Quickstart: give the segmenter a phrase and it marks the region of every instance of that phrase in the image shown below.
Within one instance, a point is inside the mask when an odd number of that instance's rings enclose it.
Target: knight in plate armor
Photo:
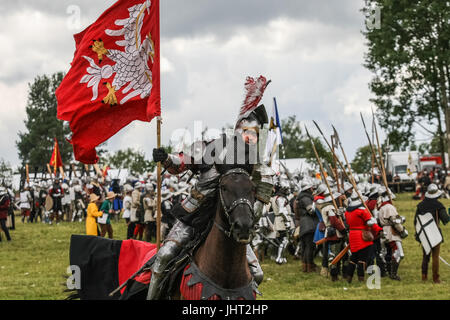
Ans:
[[[290,230],[294,227],[293,222],[291,218],[291,211],[288,199],[289,191],[290,188],[289,183],[286,179],[281,178],[279,185],[276,186],[276,190],[275,195],[271,200],[272,207],[275,215],[274,226],[277,233],[277,239],[279,244],[275,261],[278,264],[283,264],[287,263],[285,252],[289,243],[289,234]]]
[[[170,231],[161,247],[151,268],[152,276],[147,297],[150,300],[159,299],[159,285],[164,275],[167,263],[179,253],[183,247],[193,239],[197,230],[193,225],[192,221],[198,219],[204,207],[211,203],[217,196],[220,175],[215,162],[206,161],[205,150],[215,144],[220,145],[229,138],[224,136],[212,141],[202,141],[194,143],[191,148],[190,152],[181,152],[177,154],[167,154],[163,148],[154,149],[153,158],[155,162],[161,162],[170,174],[176,175],[188,170],[198,174],[198,180],[192,188],[189,195],[180,203],[174,206],[172,213],[178,219]],[[257,79],[247,78],[246,88],[247,94],[236,123],[231,140],[242,139],[245,146],[256,146],[259,138],[259,134],[264,125],[268,123],[268,118],[264,105],[258,105],[269,82],[262,76]],[[273,170],[265,164],[258,162],[249,166],[252,173],[252,180],[256,186],[256,201],[254,205],[255,221],[259,219],[264,205],[270,201],[273,187],[272,178],[274,174]],[[251,272],[255,281],[259,284],[263,277],[263,272],[253,251],[248,244],[247,251],[247,258]],[[232,156],[241,156],[232,149]]]
[[[387,249],[386,266],[390,274],[390,278],[394,280],[402,280],[398,275],[399,264],[404,257],[404,252],[402,244],[402,240],[408,236],[408,232],[404,226],[405,218],[399,215],[396,208],[392,203],[391,199],[395,199],[395,195],[391,191],[383,186],[378,190],[381,197],[381,204],[378,211],[380,225],[383,229],[385,236],[385,244]]]

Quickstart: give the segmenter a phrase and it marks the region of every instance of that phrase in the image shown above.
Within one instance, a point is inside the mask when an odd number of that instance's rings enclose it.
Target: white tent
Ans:
[[[290,159],[276,159],[272,165],[272,168],[276,173],[285,172],[284,166],[288,169],[291,174],[298,173],[307,174],[312,170],[314,170],[314,166],[310,163],[309,163],[307,159],[303,158],[294,158]]]

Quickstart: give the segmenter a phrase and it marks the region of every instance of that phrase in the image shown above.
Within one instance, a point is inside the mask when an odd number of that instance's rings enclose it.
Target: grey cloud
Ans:
[[[352,28],[362,22],[362,14],[358,12],[360,2],[352,0],[332,1],[325,2],[321,1],[297,0],[270,1],[252,0],[214,0],[198,0],[194,2],[174,0],[161,1],[161,32],[163,36],[172,37],[188,35],[199,35],[207,33],[212,33],[227,38],[237,29],[243,26],[263,26],[269,21],[281,17],[307,21],[317,21],[343,28]]]
[[[351,0],[328,1],[290,0],[273,1],[265,0],[198,0],[192,1],[164,0],[160,2],[161,8],[161,32],[164,37],[190,36],[207,33],[213,33],[223,36],[230,35],[233,30],[242,26],[264,25],[270,20],[280,17],[310,21],[321,21],[339,27],[347,27],[351,28],[362,21],[362,13],[357,11],[362,7],[362,2]],[[40,11],[55,16],[63,17],[68,15],[67,8],[74,5],[79,7],[83,18],[89,18],[93,21],[105,10],[116,1],[111,0],[107,1],[77,0],[20,0],[18,1],[3,1],[0,5],[0,16],[4,16],[13,12],[22,11],[27,9]]]

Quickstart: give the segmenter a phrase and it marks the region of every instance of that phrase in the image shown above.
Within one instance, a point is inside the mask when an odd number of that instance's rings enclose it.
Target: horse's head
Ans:
[[[226,171],[221,177],[219,185],[219,194],[223,215],[222,220],[228,225],[225,227],[218,225],[219,228],[236,241],[243,244],[249,244],[255,223],[254,211],[255,193],[255,186],[250,177],[248,172],[241,168],[237,168]]]

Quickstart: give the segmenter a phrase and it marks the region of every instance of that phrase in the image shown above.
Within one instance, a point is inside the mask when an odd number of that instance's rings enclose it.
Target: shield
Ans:
[[[52,210],[53,206],[53,200],[51,196],[49,195],[47,195],[45,202],[45,210],[48,211]]]
[[[416,224],[415,226],[416,232],[424,250],[427,255],[430,254],[432,248],[433,248],[442,242],[443,238],[441,233],[431,213],[425,213],[427,214],[417,216]]]

